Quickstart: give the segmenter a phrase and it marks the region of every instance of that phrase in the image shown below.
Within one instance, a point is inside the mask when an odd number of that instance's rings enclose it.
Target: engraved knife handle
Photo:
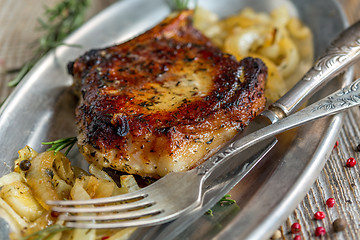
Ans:
[[[201,165],[196,168],[198,175],[204,175],[205,180],[219,165],[225,164],[230,165],[239,160],[236,155],[242,151],[260,142],[275,136],[278,134],[290,129],[297,127],[323,117],[332,115],[356,106],[360,106],[360,78],[351,84],[321,100],[293,114],[265,127],[236,140],[223,150],[216,154]],[[247,166],[245,166],[239,176],[246,174]]]
[[[297,84],[269,108],[271,110],[275,111],[280,110],[280,118],[287,116],[298,109],[301,105],[306,100],[321,87],[331,79],[357,61],[360,57],[360,20],[342,32],[331,44],[323,56],[318,59],[314,65]]]

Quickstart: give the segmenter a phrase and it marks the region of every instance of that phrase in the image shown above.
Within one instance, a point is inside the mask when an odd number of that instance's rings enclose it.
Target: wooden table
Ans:
[[[354,169],[345,167],[346,160],[350,157],[360,160],[360,152],[356,150],[357,145],[360,144],[360,113],[358,107],[348,112],[345,117],[344,125],[341,131],[338,139],[339,145],[333,151],[318,179],[314,184],[304,199],[295,210],[279,228],[279,233],[281,233],[281,239],[293,239],[295,235],[290,233],[291,229],[291,225],[295,222],[299,222],[303,228],[299,234],[303,239],[315,239],[314,233],[317,226],[322,226],[326,229],[327,233],[322,239],[360,239],[360,179],[360,164],[356,165]],[[37,40],[42,33],[34,30],[36,24],[37,18],[43,14],[43,4],[50,6],[59,1],[51,0],[16,1],[12,0],[0,0],[0,21],[2,26],[0,33],[0,101],[2,102],[12,90],[6,84],[16,75],[7,73],[6,69],[15,69],[21,67],[24,62],[32,57],[34,50],[28,46],[36,46]],[[343,6],[349,18],[350,24],[360,18],[360,0],[338,0]],[[105,1],[94,1],[88,12],[88,18],[115,1],[113,0],[107,0]],[[335,233],[332,226],[333,220],[340,218],[347,222],[348,226],[345,231]],[[316,211],[324,211],[326,215],[325,219],[319,221],[315,221],[313,216]],[[336,202],[334,208],[326,208],[325,201],[330,197],[334,198]],[[31,11],[24,7],[24,3],[31,7]],[[360,76],[359,71],[355,71],[357,76]]]

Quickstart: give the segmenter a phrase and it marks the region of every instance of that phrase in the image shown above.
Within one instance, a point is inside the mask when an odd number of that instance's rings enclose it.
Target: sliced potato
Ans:
[[[7,212],[10,216],[16,223],[20,229],[21,229],[25,228],[28,224],[20,215],[16,213],[12,207],[5,201],[1,198],[0,199],[0,208]]]
[[[0,187],[2,187],[2,186],[11,184],[15,182],[19,182],[23,181],[23,179],[20,173],[16,172],[12,172],[10,173],[5,175],[0,178]]]
[[[61,154],[56,154],[58,155],[55,159],[53,165],[54,168],[58,176],[63,180],[69,185],[71,185],[73,184],[75,180],[75,176],[71,166],[71,164],[69,160],[65,155]]]
[[[57,188],[64,189],[69,189],[65,187],[65,183],[60,181],[60,177],[54,167],[54,161],[69,161],[60,151],[54,154],[53,150],[48,152],[44,152],[38,155],[33,159],[31,161],[31,165],[30,169],[26,173],[26,181],[31,188],[35,197],[45,209],[50,210],[50,207],[46,203],[47,200],[61,200],[64,198],[68,198],[68,196],[64,196],[64,194],[60,194]],[[70,167],[69,171],[72,171]]]
[[[89,172],[93,175],[100,179],[104,179],[109,181],[113,181],[113,179],[104,171],[95,165],[94,164],[90,164],[89,168]]]
[[[295,38],[302,39],[307,39],[311,38],[311,31],[307,26],[303,25],[301,21],[299,19],[295,18],[290,18],[290,19],[287,24],[287,29],[288,29],[291,36]]]
[[[84,184],[82,180],[80,179],[76,179],[73,188],[71,189],[71,193],[70,193],[72,201],[73,200],[88,200],[92,198],[90,196],[84,188],[83,185]]]
[[[82,184],[81,185],[91,198],[95,198],[108,197],[112,196],[112,194],[117,186],[116,185],[113,181],[110,181],[92,176],[85,176],[80,179],[76,180],[78,184]]]
[[[13,182],[13,183],[3,186],[0,192],[0,197],[6,201],[12,208],[15,212],[28,221],[33,221],[39,217],[43,213],[44,209],[40,205],[33,196],[31,190],[25,183],[21,182]]]
[[[122,175],[121,177],[120,175],[121,188],[125,188],[126,192],[128,193],[136,191],[140,189],[140,188],[137,183],[133,175]]]
[[[299,64],[300,60],[299,53],[297,48],[293,41],[289,38],[283,38],[279,41],[280,51],[280,56],[279,54],[280,60],[279,65],[279,69],[284,78],[285,78],[291,75],[296,69]]]

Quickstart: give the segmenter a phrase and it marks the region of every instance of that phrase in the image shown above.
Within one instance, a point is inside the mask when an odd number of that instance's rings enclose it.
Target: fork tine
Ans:
[[[53,201],[48,204],[52,206],[52,210],[61,213],[58,219],[65,221],[66,226],[74,228],[84,228],[105,229],[131,227],[142,226],[140,227],[150,226],[169,221],[186,212],[194,206],[199,204],[200,200],[199,196],[202,182],[201,180],[203,175],[198,175],[196,171],[190,171],[182,173],[170,174],[151,185],[135,192],[107,198],[95,199],[83,201]],[[187,195],[181,201],[177,202],[179,189],[183,195]],[[186,177],[192,181],[184,185],[180,180]],[[120,204],[105,205],[108,203],[116,203]],[[175,184],[180,183],[180,186]],[[192,191],[189,191],[190,186]]]
[[[94,199],[84,200],[67,200],[53,201],[51,200],[46,202],[47,204],[51,206],[58,205],[66,206],[73,205],[90,205],[105,204],[124,201],[129,201],[139,199],[143,199],[147,197],[148,195],[147,193],[143,191],[145,188],[138,191],[110,197]]]
[[[134,202],[126,203],[122,203],[118,205],[105,206],[97,207],[78,207],[80,208],[72,207],[66,207],[56,206],[52,207],[52,210],[56,212],[60,212],[79,213],[92,213],[105,212],[124,211],[151,206],[156,202],[144,198],[144,199],[139,200]]]
[[[61,217],[60,219],[68,221],[87,221],[98,220],[102,221],[121,220],[135,219],[137,218],[144,217],[152,215],[156,215],[162,212],[162,210],[157,208],[151,207],[147,208],[144,208],[139,210],[124,212],[112,214],[98,215],[72,215],[64,216],[64,218]]]
[[[143,221],[138,221],[141,219],[135,219],[137,220],[132,220],[120,222],[106,223],[98,223],[74,222],[68,222],[64,225],[67,227],[75,228],[88,229],[109,229],[122,228],[144,226],[149,226],[154,225],[150,223],[144,224],[143,225]]]
[[[137,227],[144,227],[151,226],[166,222],[166,221],[174,219],[177,215],[177,214],[170,216],[164,216],[164,212],[161,212],[156,215],[151,215],[145,218],[130,219],[126,219],[126,221],[110,222],[97,222],[91,221],[92,219],[90,221],[80,222],[67,222],[66,221],[65,226],[73,228],[97,229],[112,229],[116,228]]]

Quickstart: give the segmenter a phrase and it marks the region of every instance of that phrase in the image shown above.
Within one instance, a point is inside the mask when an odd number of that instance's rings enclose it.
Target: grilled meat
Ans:
[[[265,65],[258,59],[247,58],[239,62],[233,57],[222,52],[203,35],[193,27],[191,21],[192,11],[184,11],[173,17],[169,17],[150,30],[127,42],[104,49],[91,50],[69,64],[69,72],[74,76],[76,88],[80,96],[80,103],[76,111],[77,122],[79,133],[78,137],[80,150],[87,160],[101,167],[106,167],[142,176],[161,177],[170,172],[184,171],[194,167],[202,162],[227,141],[246,126],[264,107],[265,101],[263,90],[267,73]]]

